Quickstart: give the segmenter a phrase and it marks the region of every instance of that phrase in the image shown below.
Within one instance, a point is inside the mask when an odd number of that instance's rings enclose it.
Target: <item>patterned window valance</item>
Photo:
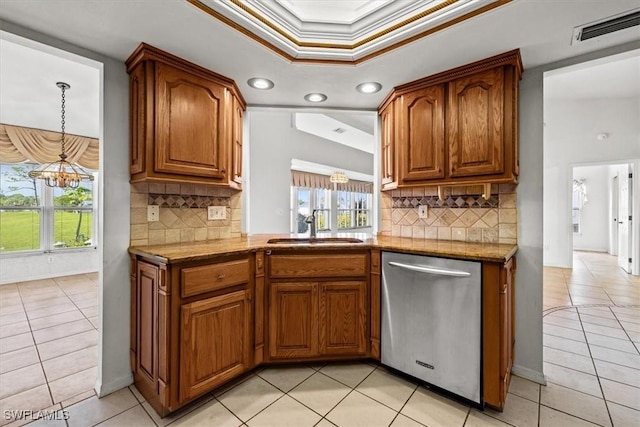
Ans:
[[[58,160],[60,152],[60,144],[61,134],[57,132],[4,124],[0,124],[0,161],[4,163],[19,163],[27,161],[43,164]],[[98,139],[69,134],[65,134],[65,149],[68,161],[88,169],[99,170],[99,143]]]
[[[305,172],[293,170],[291,171],[292,179],[292,185],[297,187],[310,188],[334,189],[334,184],[330,180],[329,176]],[[346,183],[342,184],[337,184],[337,190],[344,191],[366,193],[373,193],[373,185],[371,182],[367,182],[354,180],[350,180]]]

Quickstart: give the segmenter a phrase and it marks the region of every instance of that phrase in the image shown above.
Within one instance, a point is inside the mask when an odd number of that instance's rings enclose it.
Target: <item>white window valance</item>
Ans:
[[[4,124],[0,124],[0,163],[19,163],[27,161],[43,164],[59,160],[61,134],[58,132]],[[99,142],[98,138],[92,138],[70,134],[65,134],[65,151],[69,162],[78,164],[86,169],[99,170]]]
[[[292,186],[307,188],[313,188],[334,189],[334,183],[331,182],[329,176],[293,170],[291,171],[292,181]],[[346,183],[335,184],[338,191],[343,191],[365,193],[373,193],[373,184],[369,182],[354,180],[350,180]]]

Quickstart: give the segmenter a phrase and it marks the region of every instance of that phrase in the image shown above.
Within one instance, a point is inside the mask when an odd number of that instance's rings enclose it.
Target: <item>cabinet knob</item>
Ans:
[[[220,170],[222,174],[226,174],[226,169],[224,168]]]
[[[218,280],[222,280],[226,277],[225,276],[224,274],[220,274],[219,276],[218,274]]]

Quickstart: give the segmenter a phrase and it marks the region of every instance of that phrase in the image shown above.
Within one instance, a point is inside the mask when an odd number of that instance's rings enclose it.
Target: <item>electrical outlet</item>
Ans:
[[[224,206],[208,206],[208,220],[222,220],[226,219],[226,207]]]
[[[155,222],[159,221],[159,206],[157,205],[148,205],[147,208],[147,221],[150,222]]]
[[[418,207],[418,212],[419,218],[425,219],[428,218],[428,205],[421,205],[419,206]]]

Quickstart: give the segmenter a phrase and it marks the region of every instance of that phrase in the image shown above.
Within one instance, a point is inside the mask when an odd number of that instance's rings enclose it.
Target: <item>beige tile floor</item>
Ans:
[[[133,386],[99,399],[95,395],[71,405],[49,401],[68,411],[68,420],[55,423],[39,421],[32,425],[107,426],[315,426],[510,426],[638,426],[640,416],[640,278],[626,275],[615,266],[615,259],[603,254],[576,253],[574,269],[545,268],[544,311],[544,368],[548,383],[544,386],[513,376],[504,412],[480,411],[432,392],[420,385],[390,373],[382,367],[365,363],[263,368],[246,375],[229,386],[209,394],[169,417],[160,419]],[[27,375],[30,384],[39,384],[40,372]],[[10,392],[4,399],[15,398]],[[47,374],[45,364],[40,370]],[[44,386],[34,385],[31,390]]]
[[[0,426],[9,423],[7,410],[25,410],[62,409],[95,395],[94,389],[97,373],[97,354],[98,332],[97,310],[98,302],[97,273],[92,273],[4,285],[0,286]]]

